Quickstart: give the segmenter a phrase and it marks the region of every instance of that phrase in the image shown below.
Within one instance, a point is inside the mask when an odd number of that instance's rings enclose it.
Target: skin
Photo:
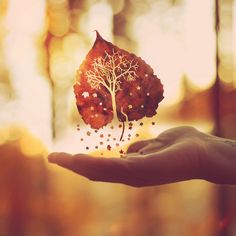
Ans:
[[[93,181],[99,181],[117,183],[121,183],[136,187],[140,187],[158,185],[171,183],[193,179],[203,179],[218,184],[236,184],[236,141],[222,138],[203,133],[192,127],[187,127],[178,127],[166,130],[154,139],[145,140],[134,143],[128,148],[126,158],[108,158],[94,157],[83,154],[72,155],[67,153],[51,153],[48,157],[49,162],[53,163],[70,170]]]

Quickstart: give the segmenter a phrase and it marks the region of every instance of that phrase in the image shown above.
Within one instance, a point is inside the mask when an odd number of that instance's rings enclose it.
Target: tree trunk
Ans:
[[[112,106],[113,112],[113,120],[119,122],[119,119],[117,115],[117,108],[116,104],[115,93],[111,93]]]

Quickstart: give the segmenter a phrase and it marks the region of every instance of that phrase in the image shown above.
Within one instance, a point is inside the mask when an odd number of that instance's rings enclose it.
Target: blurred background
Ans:
[[[164,99],[161,103],[155,118],[158,124],[154,128],[146,125],[145,130],[139,138],[148,138],[157,136],[161,131],[171,127],[185,124],[194,126],[202,131],[230,138],[236,138],[236,0],[117,0],[43,0],[39,1],[27,0],[0,0],[0,235],[39,236],[49,235],[64,236],[98,236],[167,236],[186,235],[231,236],[236,235],[236,188],[232,186],[219,186],[197,180],[155,187],[137,189],[117,184],[92,183],[83,178],[61,168],[47,164],[46,157],[48,152],[58,150],[74,153],[80,152],[84,144],[79,141],[81,137],[76,128],[77,124],[83,125],[76,109],[72,86],[75,80],[76,71],[95,40],[94,30],[98,30],[105,39],[141,57],[151,66],[164,85]]]

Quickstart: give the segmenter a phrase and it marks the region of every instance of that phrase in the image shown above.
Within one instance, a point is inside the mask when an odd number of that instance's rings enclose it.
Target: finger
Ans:
[[[74,161],[70,158],[72,158],[72,155],[67,153],[61,152],[62,153],[53,152],[55,153],[50,153],[48,156],[48,161],[50,162],[64,167],[68,166],[68,168],[72,165],[72,161]]]
[[[168,145],[165,143],[155,140],[155,142],[150,143],[147,145],[141,148],[139,151],[140,154],[148,154],[157,152],[163,149],[164,147],[165,149]]]
[[[54,163],[60,166],[70,170],[87,178],[91,180],[107,182],[120,183],[131,185],[136,181],[133,174],[134,172],[132,161],[127,160],[118,158],[106,158],[94,157],[87,155],[81,154],[73,155],[66,153],[53,153],[48,156],[49,162]]]
[[[144,140],[136,142],[130,145],[127,150],[127,153],[134,153],[139,152],[140,148],[141,149],[150,143],[151,139],[147,139],[149,140]]]

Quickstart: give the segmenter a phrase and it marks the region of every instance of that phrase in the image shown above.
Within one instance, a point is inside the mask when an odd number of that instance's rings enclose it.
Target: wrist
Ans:
[[[206,144],[207,148],[206,150],[206,154],[204,158],[205,159],[204,164],[205,162],[204,173],[204,179],[219,184],[236,184],[236,141],[234,140],[227,139],[213,136],[209,136],[206,140]]]

